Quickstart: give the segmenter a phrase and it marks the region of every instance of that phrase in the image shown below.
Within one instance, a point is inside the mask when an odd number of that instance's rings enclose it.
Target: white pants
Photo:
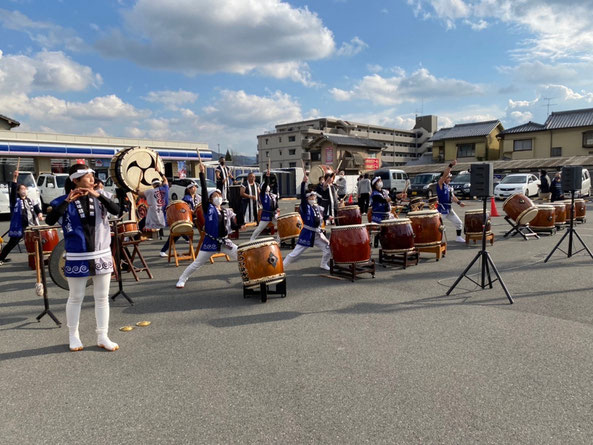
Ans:
[[[273,223],[277,228],[277,221],[275,217],[273,217],[272,221],[260,221],[258,225],[255,229],[251,236],[250,241],[251,241],[255,240],[268,225],[269,223]],[[276,238],[279,242],[279,238],[277,233]]]
[[[108,330],[109,318],[109,303],[108,296],[111,277],[110,273],[96,275],[92,277],[93,283],[93,292],[95,304],[96,331],[98,335],[106,335]],[[67,326],[73,330],[78,328],[82,302],[84,298],[86,289],[87,277],[67,277],[69,288],[69,296],[66,306],[66,310]]]
[[[456,230],[462,230],[463,228],[463,223],[454,211],[454,210],[450,209],[448,214],[446,215],[441,215],[444,216],[448,220],[455,226]]]
[[[233,260],[237,260],[237,246],[233,243],[231,248],[230,248],[223,244],[220,252],[216,251],[204,251],[200,250],[196,258],[184,271],[180,276],[179,281],[186,282],[189,277],[196,271],[209,261],[212,255],[219,253],[224,253],[228,255]]]
[[[319,248],[322,252],[321,267],[329,267],[329,261],[331,257],[331,253],[328,239],[321,233],[316,233],[315,238],[314,245]],[[283,261],[283,265],[286,266],[291,263],[297,260],[298,257],[309,247],[297,244],[295,248],[285,257]]]

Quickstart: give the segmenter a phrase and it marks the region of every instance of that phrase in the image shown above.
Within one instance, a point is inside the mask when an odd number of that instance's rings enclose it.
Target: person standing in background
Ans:
[[[371,184],[368,173],[366,173],[363,178],[359,181],[357,186],[358,202],[360,209],[362,214],[366,214],[368,210],[370,194],[371,192]]]
[[[223,203],[228,202],[227,195],[228,187],[232,179],[234,179],[230,170],[225,164],[225,159],[222,155],[219,159],[219,165],[217,166],[215,171],[216,175],[216,181],[217,189],[221,191],[223,200]]]
[[[244,216],[244,223],[257,223],[259,187],[255,179],[255,174],[250,172],[241,187],[240,193],[242,200],[242,208]]]
[[[562,200],[564,199],[564,195],[562,189],[561,177],[561,173],[559,170],[555,175],[550,184],[551,200],[552,202]]]
[[[551,196],[550,185],[550,179],[545,170],[541,170],[540,178],[539,193],[539,198],[543,201],[550,201]]]
[[[345,197],[347,193],[347,183],[344,175],[344,171],[340,171],[338,175],[335,180],[335,184],[337,189],[337,194],[340,201],[344,200]]]

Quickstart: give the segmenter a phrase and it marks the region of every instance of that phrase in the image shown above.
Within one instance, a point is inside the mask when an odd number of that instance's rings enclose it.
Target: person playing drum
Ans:
[[[223,199],[223,203],[228,201],[227,200],[228,186],[234,178],[230,169],[225,164],[225,157],[221,156],[219,159],[219,164],[216,168],[215,172],[216,176],[216,183],[217,187],[220,191]]]
[[[196,207],[200,205],[201,200],[199,196],[196,192],[197,186],[196,184],[192,182],[185,188],[184,195],[182,200],[188,204],[192,212],[194,211]],[[161,249],[160,254],[161,257],[167,257],[170,243],[170,236]],[[175,244],[181,236],[175,236],[174,238]],[[184,239],[189,242],[189,238],[185,235],[182,235]]]
[[[277,219],[278,207],[277,196],[271,191],[270,174],[270,170],[268,169],[263,179],[260,194],[260,198],[262,206],[262,211],[260,221],[258,225],[252,234],[250,241],[255,240],[268,225],[271,222],[277,226]],[[277,241],[280,242],[278,235],[276,235]]]
[[[391,211],[391,199],[387,190],[383,190],[383,183],[381,177],[377,176],[371,181],[372,191],[370,198],[370,204],[372,211],[372,220],[371,222],[379,224],[384,220],[393,218]],[[379,236],[377,234],[374,241],[374,247],[378,247]]]
[[[236,214],[230,209],[222,209],[222,194],[220,190],[213,191],[208,196],[207,186],[205,176],[205,166],[201,162],[199,166],[200,170],[199,176],[201,188],[203,213],[205,217],[205,228],[204,226],[205,237],[198,254],[196,258],[184,271],[179,278],[176,284],[176,288],[183,288],[190,275],[196,271],[206,263],[216,252],[223,252],[236,261],[237,257],[237,246],[233,242],[229,240],[228,235],[236,224]]]
[[[321,225],[323,218],[322,211],[317,202],[318,194],[314,191],[306,192],[307,188],[308,175],[305,173],[301,187],[301,202],[299,212],[304,224],[299,236],[296,247],[283,259],[284,267],[297,260],[300,255],[308,248],[314,246],[318,247],[322,252],[322,257],[320,267],[325,270],[330,270],[329,261],[331,257],[331,253],[328,239],[326,238],[321,229]]]
[[[0,265],[11,260],[6,259],[8,255],[24,236],[25,229],[30,226],[39,225],[39,221],[43,219],[42,211],[38,203],[33,203],[31,199],[27,197],[27,187],[23,184],[17,184],[19,171],[15,170],[13,176],[13,180],[10,184],[9,200],[10,202],[11,216],[9,230],[10,241],[4,247],[0,254]]]
[[[67,324],[69,332],[69,346],[72,351],[82,350],[83,346],[79,334],[79,318],[88,278],[93,276],[93,291],[95,303],[97,346],[110,351],[119,349],[118,344],[111,341],[108,336],[109,312],[108,292],[113,268],[111,245],[111,232],[107,214],[118,215],[119,205],[106,197],[103,191],[94,189],[94,171],[83,164],[75,164],[70,168],[65,187],[67,194],[53,200],[51,204],[52,210],[47,216],[47,223],[52,225],[61,220],[65,242],[66,258],[64,273],[68,281],[69,295],[66,307]]]
[[[453,188],[450,184],[452,176],[451,171],[452,167],[456,165],[457,161],[453,160],[443,172],[442,176],[439,179],[436,188],[438,199],[438,205],[437,209],[442,216],[453,223],[456,229],[456,241],[465,243],[465,239],[462,235],[463,223],[452,208],[452,201],[463,207],[465,206],[454,194]]]

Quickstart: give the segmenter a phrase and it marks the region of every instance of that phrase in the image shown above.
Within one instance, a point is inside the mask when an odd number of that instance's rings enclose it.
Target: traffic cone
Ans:
[[[353,199],[352,194],[349,195],[348,204],[352,204],[353,203]]]
[[[491,197],[491,217],[497,217],[501,216],[497,211],[497,209],[495,203],[495,198],[493,197]]]

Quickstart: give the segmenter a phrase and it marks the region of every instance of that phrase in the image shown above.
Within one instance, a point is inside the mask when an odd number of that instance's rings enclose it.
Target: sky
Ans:
[[[544,123],[548,112],[593,107],[593,0],[101,0],[0,0],[0,113],[22,123],[16,130],[171,140],[207,143],[211,149],[255,156],[258,134],[273,130],[276,124],[320,117],[332,117],[411,130],[416,115],[437,114],[439,127],[499,118],[506,129],[530,121]]]

